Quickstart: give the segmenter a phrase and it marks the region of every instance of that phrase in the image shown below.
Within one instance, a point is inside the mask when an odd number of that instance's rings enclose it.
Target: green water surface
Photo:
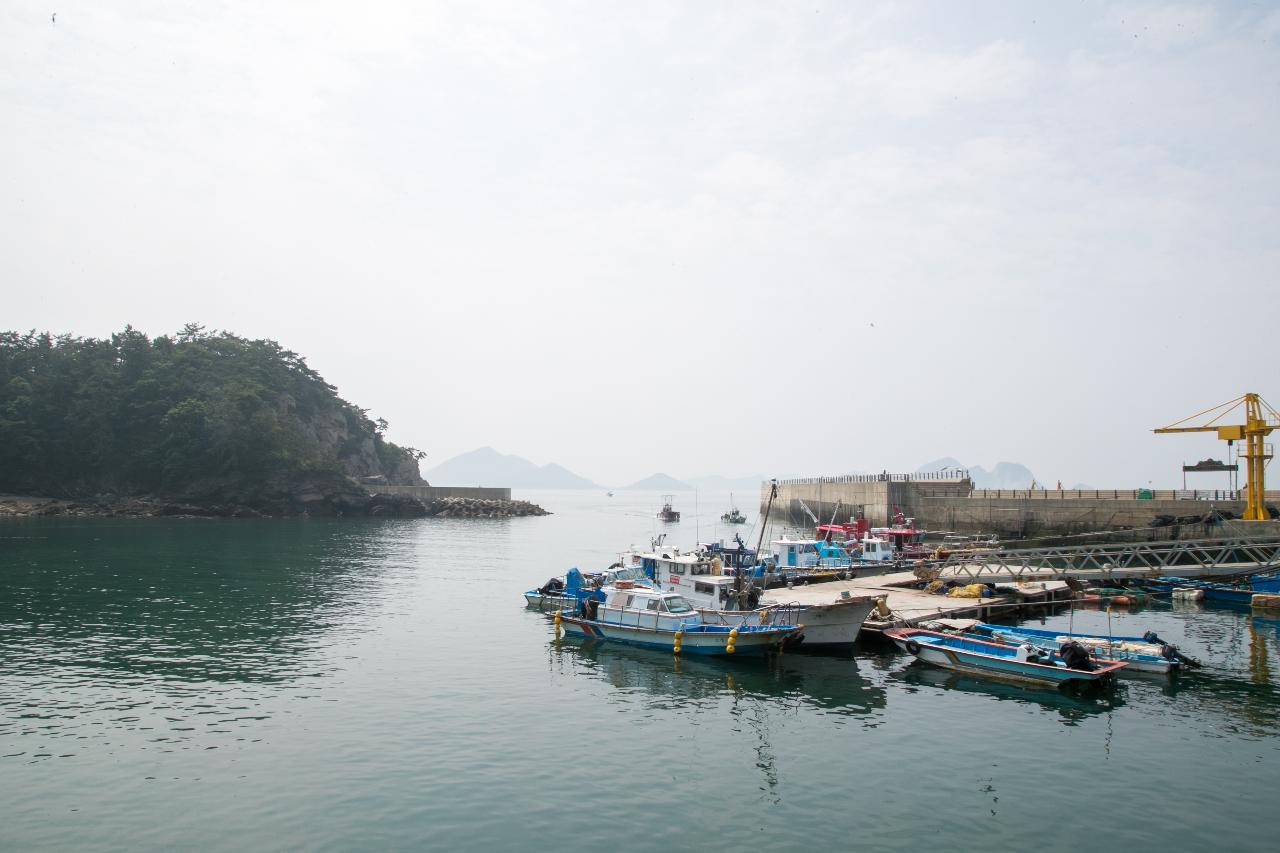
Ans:
[[[529,495],[556,513],[550,517],[504,520],[10,520],[0,524],[0,850],[318,849],[591,850],[781,849],[1127,851],[1276,849],[1268,806],[1280,782],[1280,622],[1239,609],[1156,606],[1111,617],[1115,634],[1155,630],[1205,660],[1205,668],[1179,679],[1129,678],[1110,694],[1080,697],[1008,686],[924,667],[880,645],[845,656],[786,655],[779,661],[678,659],[664,652],[553,641],[546,617],[523,609],[520,592],[573,565],[599,569],[655,532],[656,495],[552,492]],[[727,507],[704,495],[670,531],[670,542],[687,545],[723,532],[714,521]],[[1105,612],[1050,615],[1048,625],[1106,631]]]

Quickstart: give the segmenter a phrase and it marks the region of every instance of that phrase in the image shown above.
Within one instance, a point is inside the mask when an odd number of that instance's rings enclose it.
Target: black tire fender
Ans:
[[[920,652],[921,648],[918,642],[912,639],[908,639],[905,644],[905,647],[908,652],[914,655],[918,654]]]

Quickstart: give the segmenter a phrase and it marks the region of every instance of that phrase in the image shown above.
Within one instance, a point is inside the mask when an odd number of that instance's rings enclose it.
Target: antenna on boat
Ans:
[[[698,489],[695,486],[695,548],[700,540],[700,519],[698,493]]]

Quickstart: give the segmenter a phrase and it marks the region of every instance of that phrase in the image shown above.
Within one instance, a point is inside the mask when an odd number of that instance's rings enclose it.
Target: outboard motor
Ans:
[[[1068,668],[1083,671],[1092,671],[1096,668],[1087,648],[1077,641],[1072,640],[1065,643],[1059,648],[1059,653]]]

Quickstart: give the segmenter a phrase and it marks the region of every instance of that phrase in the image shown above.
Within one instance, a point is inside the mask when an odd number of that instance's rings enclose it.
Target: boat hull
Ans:
[[[985,624],[979,623],[974,629],[985,629],[983,633],[989,633],[998,640],[1016,645],[1026,640],[1036,643],[1059,645],[1073,639],[1084,644],[1100,659],[1125,662],[1124,673],[1141,672],[1167,675],[1180,667],[1179,661],[1161,657],[1155,646],[1137,637],[1116,637],[1109,640],[1091,635],[1026,628]],[[1124,648],[1123,644],[1139,644],[1151,647],[1151,652],[1140,652]]]
[[[795,621],[804,625],[804,649],[830,650],[851,647],[857,639],[861,626],[874,608],[876,601],[872,598],[860,598],[823,605],[807,605],[792,609],[783,607],[789,613],[796,612]],[[735,626],[760,624],[760,611],[721,611],[700,609],[699,612],[707,623]]]
[[[675,643],[673,631],[607,623],[562,615],[562,626],[566,633],[596,640],[604,640],[669,651],[673,651]],[[786,626],[778,628],[741,630],[734,642],[734,655],[761,655],[777,651],[790,639],[797,636],[800,630],[799,626]],[[728,655],[729,626],[709,626],[703,630],[690,629],[682,632],[680,654],[713,655]]]
[[[578,608],[578,602],[575,596],[552,595],[542,594],[535,590],[524,593],[526,605],[547,612],[554,612],[558,610],[573,611]]]

